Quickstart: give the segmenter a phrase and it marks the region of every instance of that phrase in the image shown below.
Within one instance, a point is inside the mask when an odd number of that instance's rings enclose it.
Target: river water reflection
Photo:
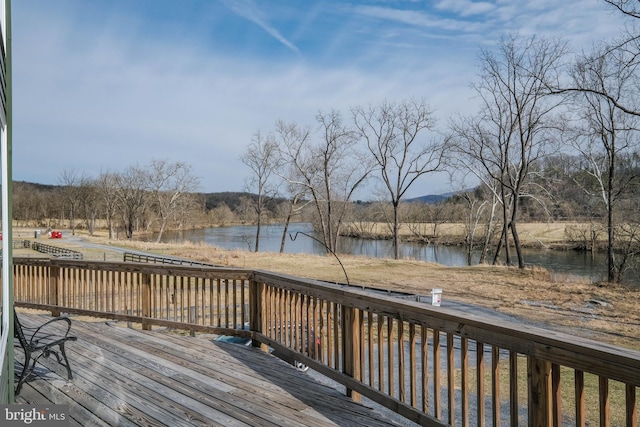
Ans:
[[[565,251],[538,249],[524,249],[525,263],[543,267],[558,275],[573,275],[598,280],[603,278],[606,272],[606,257],[599,253],[592,257],[590,253],[575,251]],[[182,232],[166,232],[163,236],[163,242],[203,242],[210,245],[226,249],[253,250],[255,242],[255,226],[233,226],[180,231]],[[402,257],[451,266],[467,266],[465,249],[462,247],[403,242],[400,248]],[[385,258],[393,258],[393,249],[391,240],[374,240],[343,237],[340,241],[338,254],[346,254]],[[290,225],[285,244],[285,253],[322,254],[326,253],[324,246],[307,235],[314,236],[311,223],[296,223]],[[282,225],[277,224],[261,227],[260,252],[279,252],[283,229]],[[473,258],[473,263],[477,264],[480,256],[476,253]]]

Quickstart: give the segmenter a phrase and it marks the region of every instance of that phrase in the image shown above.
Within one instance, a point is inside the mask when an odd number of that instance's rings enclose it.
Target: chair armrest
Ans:
[[[62,321],[67,323],[67,328],[64,334],[64,338],[68,336],[71,326],[71,319],[64,317],[57,317],[48,321],[40,326],[36,328],[22,328],[25,329],[34,330],[29,340],[32,341],[38,334],[44,328],[56,322]],[[59,333],[55,335],[60,335]]]

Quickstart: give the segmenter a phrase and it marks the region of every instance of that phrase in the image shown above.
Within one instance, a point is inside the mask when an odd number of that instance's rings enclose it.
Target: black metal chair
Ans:
[[[14,310],[14,338],[18,339],[20,344],[24,351],[24,363],[15,392],[15,396],[19,394],[22,385],[32,373],[35,367],[36,362],[42,357],[48,358],[52,354],[54,354],[58,362],[66,368],[69,380],[73,379],[70,365],[65,352],[65,343],[68,341],[76,341],[77,337],[73,336],[69,336],[71,325],[71,320],[66,317],[57,317],[50,320],[40,326],[35,328],[25,327],[21,324],[17,315]],[[66,330],[63,335],[58,328],[52,327],[55,322],[67,322]]]

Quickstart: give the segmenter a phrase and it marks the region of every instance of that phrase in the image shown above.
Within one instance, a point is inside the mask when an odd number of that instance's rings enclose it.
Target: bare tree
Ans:
[[[615,66],[620,72],[623,68],[629,82],[623,94],[609,91],[609,83],[603,81],[598,84],[593,81],[573,80],[573,84],[558,85],[554,86],[556,92],[580,92],[592,94],[604,98],[617,109],[629,115],[640,116],[640,75],[637,70],[640,65],[640,32],[637,27],[638,19],[640,19],[640,3],[634,0],[603,0],[615,10],[622,13],[623,17],[628,18],[628,24],[618,37],[594,49],[592,53],[586,54],[579,58],[575,67],[588,74],[598,73],[604,60],[610,66]]]
[[[639,109],[637,102],[639,91],[638,58],[640,54],[639,35],[632,29],[617,40],[596,47],[591,54],[585,55],[577,62],[572,71],[573,83],[572,90],[577,92],[583,120],[586,125],[582,136],[575,145],[587,161],[586,171],[593,180],[604,204],[606,215],[608,272],[607,276],[609,281],[619,281],[622,277],[621,264],[616,261],[616,231],[615,216],[616,204],[627,188],[638,178],[636,174],[619,174],[617,170],[623,166],[622,160],[637,148],[637,136]],[[628,16],[634,18],[640,18],[637,2],[623,1],[604,1]],[[583,188],[588,190],[586,183],[581,183]]]
[[[451,121],[450,127],[453,134],[445,140],[448,154],[445,160],[450,170],[455,170],[459,176],[457,178],[464,180],[468,174],[481,183],[475,190],[485,195],[483,200],[490,201],[490,207],[484,227],[484,237],[479,264],[486,263],[488,251],[492,243],[493,232],[498,220],[496,211],[503,201],[501,197],[499,182],[492,175],[488,173],[483,160],[483,156],[478,156],[475,148],[480,147],[485,137],[480,116],[476,117],[463,117]],[[506,251],[507,257],[510,252]],[[507,258],[509,263],[511,259]]]
[[[80,183],[80,178],[76,170],[65,169],[60,173],[58,181],[61,187],[60,190],[63,200],[62,201],[62,209],[63,211],[68,209],[69,219],[69,227],[72,231],[72,235],[75,235],[75,229],[76,227],[75,220],[77,213],[76,211],[79,203]],[[64,216],[64,211],[60,213]],[[67,209],[64,209],[65,205]]]
[[[181,206],[180,202],[199,187],[199,179],[192,172],[192,166],[184,162],[153,159],[150,163],[147,175],[147,188],[153,201],[153,205],[155,213],[159,219],[160,225],[157,237],[155,242],[160,242],[164,231],[170,218],[176,215],[180,210]]]
[[[148,176],[146,171],[137,166],[129,166],[122,173],[115,175],[118,202],[118,206],[125,231],[125,235],[129,239],[133,238],[133,233],[136,229],[146,201],[145,200]]]
[[[115,237],[114,222],[118,207],[118,186],[119,180],[116,174],[111,172],[103,172],[97,177],[96,184],[99,189],[100,196],[102,200],[102,204],[109,234],[109,239],[114,239]]]
[[[254,249],[255,253],[259,251],[260,234],[263,215],[265,208],[265,202],[275,194],[275,187],[270,185],[270,181],[274,171],[280,166],[281,160],[280,153],[274,135],[270,134],[264,135],[258,131],[254,136],[245,153],[240,158],[243,163],[250,168],[252,173],[247,180],[247,187],[249,191],[255,191],[256,196],[253,205],[256,215],[256,232]]]
[[[551,96],[548,88],[557,86],[563,57],[566,51],[564,43],[534,37],[524,40],[514,37],[500,41],[497,54],[483,49],[481,56],[481,70],[479,82],[472,84],[481,102],[481,112],[477,117],[460,120],[452,123],[453,139],[457,152],[474,160],[474,165],[480,165],[489,177],[499,183],[499,196],[503,211],[503,230],[496,252],[495,262],[504,244],[506,264],[511,264],[509,249],[509,230],[512,237],[520,269],[525,266],[517,229],[519,203],[531,174],[531,166],[544,156],[560,124],[555,117],[556,109],[563,100]]]
[[[310,131],[293,124],[278,122],[276,132],[281,143],[281,149],[285,160],[293,170],[286,178],[292,183],[305,189],[313,201],[317,218],[316,225],[323,238],[323,242],[328,252],[336,253],[341,228],[348,210],[351,198],[356,190],[365,180],[371,172],[372,168],[370,163],[359,149],[357,132],[343,125],[341,113],[334,111],[328,114],[320,112],[316,118],[319,124],[317,142],[312,143]]]
[[[466,202],[467,214],[465,225],[465,242],[467,258],[467,264],[472,266],[473,255],[476,245],[476,241],[475,237],[481,219],[488,204],[488,200],[477,196],[480,196],[479,192],[466,191],[459,196]]]
[[[584,88],[592,88],[608,93],[606,97],[591,91],[580,91],[577,99],[584,125],[582,132],[574,145],[586,160],[585,170],[595,185],[595,190],[600,196],[606,212],[608,275],[608,281],[621,280],[621,272],[615,258],[616,238],[615,234],[616,226],[614,219],[618,199],[625,196],[625,191],[639,178],[637,173],[628,173],[634,169],[626,167],[624,160],[633,154],[638,147],[638,133],[639,125],[638,118],[619,109],[616,104],[626,96],[628,91],[635,83],[633,78],[634,70],[617,60],[611,60],[611,56],[602,53],[595,55],[588,67],[580,63],[574,68],[573,77],[577,86]],[[581,187],[587,191],[592,191],[587,182],[581,182]],[[627,173],[619,173],[619,169],[626,169]]]
[[[302,213],[303,209],[310,203],[310,200],[304,200],[306,192],[305,188],[294,184],[287,180],[286,187],[288,188],[287,192],[289,195],[285,216],[284,214],[285,219],[280,247],[280,253],[284,253],[286,239],[291,221],[294,215],[298,215]]]
[[[78,196],[78,206],[87,231],[90,235],[94,235],[96,227],[96,223],[100,210],[100,195],[97,184],[95,180],[85,175],[80,178]]]
[[[385,101],[378,106],[357,107],[352,110],[355,126],[367,143],[368,148],[374,159],[384,186],[388,193],[393,209],[392,229],[394,253],[395,260],[400,257],[399,246],[399,205],[408,190],[419,178],[440,168],[443,154],[442,145],[424,135],[425,131],[434,130],[435,122],[432,110],[427,106],[424,100],[418,101],[411,99],[396,104]]]
[[[212,217],[212,222],[220,226],[224,226],[237,220],[236,215],[229,207],[226,203],[222,203],[209,211],[209,216]]]

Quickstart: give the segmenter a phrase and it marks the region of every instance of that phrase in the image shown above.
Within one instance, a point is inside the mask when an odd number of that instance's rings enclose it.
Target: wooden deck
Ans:
[[[70,404],[70,425],[81,426],[371,426],[399,425],[372,409],[356,403],[334,389],[320,384],[307,375],[273,356],[252,348],[185,336],[129,329],[102,322],[85,322],[73,320],[72,332],[79,340],[69,343],[67,349],[74,376],[73,381],[67,382],[64,369],[52,358],[36,367],[35,375],[25,383],[15,403],[30,404]],[[44,323],[50,316],[18,312],[24,325],[32,326]],[[23,356],[20,348],[16,347],[16,373],[21,371]]]

